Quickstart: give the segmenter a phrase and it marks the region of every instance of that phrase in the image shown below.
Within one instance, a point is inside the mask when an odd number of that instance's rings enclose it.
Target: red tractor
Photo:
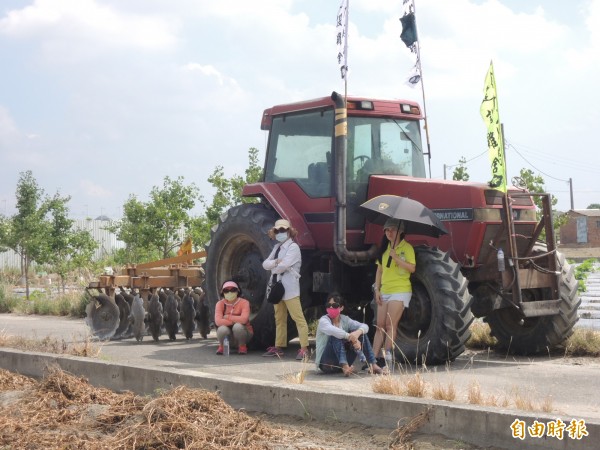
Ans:
[[[298,103],[275,106],[264,111],[260,128],[269,132],[263,181],[245,186],[242,195],[257,198],[259,202],[238,205],[226,212],[212,232],[205,265],[207,298],[214,310],[222,281],[235,277],[252,305],[255,347],[266,347],[274,343],[273,307],[264,300],[269,274],[260,266],[274,245],[266,233],[280,216],[290,220],[299,233],[296,239],[302,251],[301,300],[308,320],[321,314],[326,293],[335,290],[343,294],[352,308],[364,310],[371,301],[377,245],[382,237],[382,227],[366,221],[358,206],[377,195],[392,194],[417,200],[435,212],[450,233],[438,239],[414,235],[406,237],[416,249],[416,271],[412,276],[413,298],[400,323],[396,337],[397,346],[409,360],[435,364],[454,359],[464,351],[474,317],[484,317],[501,346],[517,354],[531,354],[554,347],[568,337],[578,319],[577,283],[565,258],[556,252],[549,194],[542,194],[544,207],[538,222],[531,193],[510,188],[507,196],[483,183],[427,179],[420,133],[421,111],[417,103],[402,100],[346,99],[334,92],[331,96]],[[498,254],[501,248],[505,256],[499,263]],[[290,320],[290,336],[295,328]]]

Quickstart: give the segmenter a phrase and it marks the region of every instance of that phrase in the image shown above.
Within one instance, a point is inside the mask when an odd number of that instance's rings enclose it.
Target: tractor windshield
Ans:
[[[367,196],[369,176],[377,174],[420,177],[425,178],[425,169],[421,142],[419,122],[401,119],[370,117],[349,116],[348,121],[347,166],[346,176],[347,182],[347,227],[361,229],[364,225],[364,216],[358,209],[359,205],[367,200]]]
[[[399,175],[418,177],[425,177],[425,170],[421,142],[419,122],[385,118],[355,117],[349,116],[348,121],[348,182],[367,182],[369,175],[376,174]]]

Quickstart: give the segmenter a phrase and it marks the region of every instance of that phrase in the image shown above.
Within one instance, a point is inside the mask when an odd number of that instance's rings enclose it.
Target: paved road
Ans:
[[[494,354],[467,352],[446,367],[431,367],[420,371],[430,389],[438,383],[444,386],[454,385],[457,393],[456,402],[466,402],[468,388],[474,383],[479,383],[483,397],[514,398],[513,391],[518,390],[522,398],[529,398],[538,404],[546,398],[551,398],[553,412],[566,416],[600,421],[600,391],[598,387],[598,375],[600,371],[600,358],[570,358],[543,356],[532,358],[517,358]],[[299,345],[292,343],[283,359],[262,358],[259,352],[243,356],[233,354],[229,357],[215,356],[216,340],[213,333],[206,341],[196,336],[191,342],[180,339],[170,343],[164,334],[158,344],[147,336],[141,344],[132,339],[102,343],[101,358],[107,361],[164,368],[178,368],[216,375],[225,379],[231,376],[254,380],[281,382],[291,375],[304,369],[308,369],[304,385],[341,392],[372,393],[373,377],[362,373],[347,379],[341,376],[331,376],[319,374],[312,363],[307,366],[293,359]],[[80,342],[89,337],[89,330],[83,321],[64,318],[0,314],[0,333],[30,337],[63,339],[68,342]],[[400,377],[412,377],[415,369],[410,367],[394,373]]]

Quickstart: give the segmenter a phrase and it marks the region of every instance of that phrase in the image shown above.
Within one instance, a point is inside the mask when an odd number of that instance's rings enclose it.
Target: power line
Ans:
[[[575,169],[579,171],[583,171],[595,174],[597,171],[588,164],[584,162],[579,162],[572,159],[558,157],[554,155],[551,155],[546,152],[521,144],[515,143],[513,142],[513,146],[518,145],[521,151],[525,153],[530,154],[537,159],[541,160],[554,165],[560,165],[561,168],[568,167]]]
[[[508,147],[513,149],[519,156],[529,164],[532,168],[541,173],[545,176],[549,178],[551,178],[555,180],[560,181],[567,183],[569,183],[569,180],[565,180],[554,177],[544,172],[538,168],[536,167],[519,152],[514,145],[513,145],[509,143],[507,145]]]
[[[487,149],[478,155],[474,157],[464,161],[465,162],[453,165],[446,165],[446,168],[450,168],[455,167],[462,165],[466,165],[466,163],[470,162],[482,156],[487,153],[488,153],[488,151]]]

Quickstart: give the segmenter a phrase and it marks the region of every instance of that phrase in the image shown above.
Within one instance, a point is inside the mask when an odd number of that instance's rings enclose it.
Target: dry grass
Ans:
[[[31,382],[25,387],[22,378],[11,379],[11,374],[0,370],[1,387],[19,385],[26,388],[18,402],[6,403],[0,416],[0,442],[7,448],[111,449],[241,449],[288,448],[301,433],[287,431],[262,422],[230,407],[216,394],[204,390],[179,387],[163,393],[156,398],[141,397],[129,392],[118,394],[106,389],[92,387],[86,380],[54,369],[39,383]]]
[[[421,398],[425,397],[426,389],[426,384],[423,378],[419,372],[417,372],[406,381],[406,394],[411,397]]]
[[[514,388],[512,394],[513,401],[516,408],[520,410],[529,411],[535,411],[536,409],[535,403],[529,393],[522,393],[519,388]]]
[[[390,374],[381,375],[376,377],[372,384],[372,388],[373,392],[394,395],[398,395],[421,398],[425,397],[427,386],[420,372],[418,372],[413,375],[401,377]]]
[[[454,383],[452,382],[445,386],[438,382],[432,387],[432,397],[437,400],[454,401],[456,398],[456,389]]]
[[[307,374],[310,370],[311,365],[310,358],[309,354],[302,359],[300,371],[291,370],[288,365],[288,368],[283,376],[283,380],[288,383],[295,384],[303,384],[305,380]]]
[[[68,343],[63,339],[59,340],[48,336],[42,339],[29,339],[19,336],[14,336],[7,334],[3,329],[0,333],[0,347],[10,347],[18,350],[58,354],[65,354],[84,357],[97,357],[101,351],[101,346],[91,341],[89,337],[81,342],[74,342]],[[77,341],[75,338],[73,341]]]
[[[565,356],[591,356],[596,357],[600,356],[600,332],[585,328],[575,328],[573,334],[567,340],[565,344]]]
[[[552,396],[548,395],[542,401],[539,406],[539,409],[544,412],[549,413],[553,411],[553,401]]]
[[[475,321],[470,325],[471,336],[465,345],[469,348],[476,349],[483,349],[494,348],[497,344],[497,340],[491,335],[491,331],[489,325],[481,321]]]
[[[396,450],[411,450],[415,448],[411,440],[412,434],[420,428],[427,422],[429,421],[429,417],[431,412],[431,408],[428,409],[411,418],[407,423],[403,425],[404,419],[399,420],[397,428],[392,434],[392,441],[390,444],[389,449]]]
[[[476,404],[478,405],[483,404],[483,396],[481,392],[481,388],[480,383],[474,380],[469,385],[467,391],[467,397],[468,403],[472,404]]]
[[[401,378],[387,374],[388,375],[377,376],[372,384],[372,388],[373,392],[401,396],[406,394],[406,389],[405,384]]]
[[[3,369],[0,369],[0,392],[2,392],[27,389],[36,383],[31,378],[27,377],[17,374],[12,373]]]

